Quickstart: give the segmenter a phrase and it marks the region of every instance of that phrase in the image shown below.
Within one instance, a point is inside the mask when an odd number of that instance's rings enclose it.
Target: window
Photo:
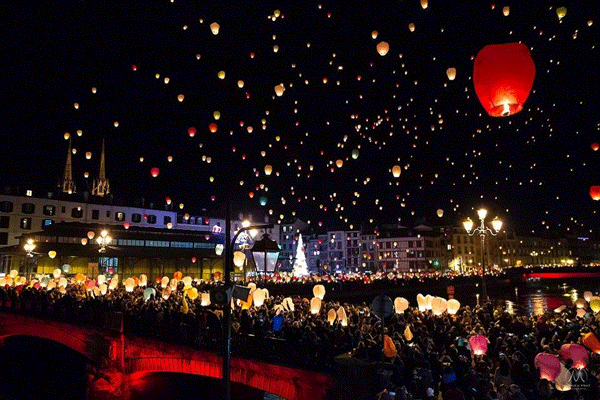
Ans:
[[[171,222],[171,217],[169,216],[164,216],[163,220],[163,224],[166,225]]]
[[[67,207],[63,206],[61,208],[61,213],[64,213],[62,214],[66,213],[66,208]]]
[[[8,233],[6,232],[0,232],[0,245],[7,245],[8,243]]]
[[[157,217],[154,215],[148,215],[147,222],[150,224],[155,224],[157,221]]]
[[[20,224],[20,228],[22,229],[29,230],[31,229],[32,219],[30,218],[21,218]]]
[[[74,207],[76,208],[72,208],[71,215],[74,218],[82,218],[83,214],[83,209],[80,207]]]
[[[136,223],[140,223],[141,221],[141,214],[135,213],[133,213],[131,218],[132,222]]]
[[[35,205],[32,203],[23,203],[22,206],[22,213],[27,214],[33,214],[35,211]]]
[[[92,219],[97,220],[99,219],[99,210],[95,209],[93,210],[92,211]]]
[[[43,214],[49,216],[54,216],[56,211],[56,210],[55,206],[51,205],[44,205],[43,210]]]
[[[42,222],[42,229],[49,226],[53,224],[54,221],[50,219],[43,219]]]
[[[412,248],[413,246],[413,241],[408,241],[408,248]]]
[[[145,245],[151,247],[169,247],[169,242],[167,241],[158,241],[146,240]]]
[[[118,258],[114,257],[100,257],[99,260],[100,265],[104,267],[118,267],[119,263],[118,262]]]
[[[8,201],[4,201],[0,202],[0,211],[2,212],[9,213],[13,211],[13,203]]]
[[[126,216],[125,213],[121,212],[116,212],[115,215],[115,220],[121,222],[125,221]]]
[[[106,218],[110,218],[110,211],[106,211]]]
[[[171,247],[176,248],[192,248],[194,247],[194,243],[192,242],[182,242],[172,241],[171,243]]]
[[[10,219],[11,218],[7,216],[4,216],[0,217],[0,228],[6,229],[9,228]]]

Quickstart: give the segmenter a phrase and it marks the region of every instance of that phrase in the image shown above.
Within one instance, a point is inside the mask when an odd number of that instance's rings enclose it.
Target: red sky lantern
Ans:
[[[132,65],[132,69],[133,71],[137,71],[137,65],[133,64],[135,65]]]
[[[521,43],[506,43],[508,44],[491,45],[485,46],[477,55],[474,62],[473,80],[476,93],[481,103],[489,115],[495,117],[505,117],[520,112],[531,91],[535,77],[536,69],[527,46]]]
[[[218,125],[214,122],[209,124],[209,128],[210,132],[215,133],[216,133],[218,129]]]
[[[468,341],[472,351],[473,351],[474,355],[485,355],[487,351],[488,344],[487,343],[487,339],[485,336],[481,335],[474,335],[470,337]]]
[[[596,201],[600,200],[600,186],[596,185],[590,187],[590,195],[592,199]]]
[[[160,172],[159,168],[155,167],[151,169],[151,173],[152,177],[156,178],[159,174]]]
[[[600,148],[600,144],[598,143],[592,143],[591,147],[593,151],[598,151]]]
[[[125,229],[129,229],[130,225],[130,224],[129,222],[125,222],[123,225]]]
[[[188,130],[188,134],[190,137],[194,137],[196,134],[196,128],[194,127],[189,127]]]

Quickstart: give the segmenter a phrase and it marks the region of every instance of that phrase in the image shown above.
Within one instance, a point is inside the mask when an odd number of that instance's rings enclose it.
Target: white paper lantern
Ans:
[[[185,286],[191,286],[192,280],[193,279],[189,276],[187,276],[183,278],[182,281],[183,282]]]
[[[285,299],[284,297],[283,303],[284,309],[290,311],[294,311],[295,309],[295,307],[293,301],[290,297],[286,297]]]
[[[310,310],[312,314],[318,314],[320,310],[321,306],[321,299],[318,298],[318,297],[314,297],[311,299],[310,306]]]
[[[413,338],[414,337],[410,329],[410,325],[407,324],[405,329],[404,332],[404,336],[406,341],[411,341]]]
[[[57,268],[57,269],[54,270],[53,273],[54,278],[57,279],[59,278],[61,274],[61,270]]]
[[[66,288],[66,287],[68,283],[67,279],[63,277],[61,278],[60,278],[58,286],[59,286],[59,288],[61,287]]]
[[[580,309],[586,308],[587,302],[584,298],[578,298],[575,303],[577,308]]]
[[[458,300],[454,299],[450,299],[447,303],[447,310],[448,314],[453,315],[455,315],[458,311],[460,308],[460,303]]]
[[[319,284],[320,285],[315,285],[313,288],[313,295],[321,300],[323,300],[325,295],[325,288],[324,286]]]
[[[329,325],[333,325],[337,317],[337,314],[335,310],[334,309],[330,309],[327,315],[327,321],[331,324]]]
[[[201,306],[208,306],[211,304],[210,301],[210,294],[208,293],[202,293],[201,296]]]
[[[402,297],[398,297],[394,300],[395,312],[399,314],[405,311],[409,307],[409,303],[408,300]]]
[[[584,318],[586,314],[586,310],[581,308],[577,310],[577,317]]]
[[[441,315],[446,311],[447,307],[447,303],[446,299],[439,297],[433,297],[432,302],[431,301],[433,314],[437,316]]]
[[[147,279],[148,279],[146,274],[141,274],[139,278],[139,284],[137,284],[141,287],[146,287],[147,285]]]
[[[264,289],[256,289],[254,292],[253,296],[253,300],[254,304],[256,307],[260,307],[264,304],[265,296],[266,294]]]
[[[590,291],[585,291],[583,295],[584,299],[588,302],[590,302],[591,299],[593,295],[594,294]]]
[[[125,288],[127,292],[133,292],[133,290],[135,286],[135,281],[132,277],[125,279]]]
[[[432,310],[432,302],[434,298],[434,297],[428,294],[428,295],[425,296],[426,302],[426,310]]]
[[[419,293],[417,296],[417,300],[418,306],[419,311],[422,312],[426,311],[426,306],[427,302],[426,297]]]
[[[167,287],[169,282],[169,278],[166,276],[164,276],[161,280],[161,286],[163,289]]]
[[[98,285],[100,285],[106,282],[106,276],[101,274],[102,275],[98,275],[97,281]]]
[[[561,363],[561,371],[559,375],[556,379],[554,383],[555,383],[555,386],[558,391],[569,391],[572,389],[572,385],[571,381],[572,377],[572,373],[567,369],[565,368],[564,364]]]

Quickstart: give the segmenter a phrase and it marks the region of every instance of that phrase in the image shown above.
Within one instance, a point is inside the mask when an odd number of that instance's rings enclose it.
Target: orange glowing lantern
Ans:
[[[156,178],[159,174],[160,172],[159,168],[155,167],[151,169],[151,173],[152,177]]]
[[[590,187],[590,195],[592,199],[596,201],[600,200],[600,186],[596,185]]]
[[[218,129],[218,125],[214,122],[209,124],[209,129],[211,133],[216,133]]]
[[[592,143],[591,148],[594,151],[598,151],[600,148],[600,144],[596,142],[597,143]]]
[[[520,112],[531,91],[535,77],[536,69],[527,46],[521,43],[507,43],[509,44],[489,45],[484,47],[477,55],[474,62],[473,80],[476,93],[481,103],[489,115],[495,117],[505,117]]]
[[[600,354],[600,342],[593,332],[587,332],[583,337],[583,344],[587,347],[593,352],[597,354]]]

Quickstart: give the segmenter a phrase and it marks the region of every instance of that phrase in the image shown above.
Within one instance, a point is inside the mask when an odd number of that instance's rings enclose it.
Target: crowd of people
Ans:
[[[255,292],[255,299],[234,302],[232,330],[234,356],[247,357],[336,374],[339,393],[348,392],[348,398],[357,398],[361,385],[370,398],[390,399],[497,400],[578,399],[599,400],[600,356],[591,350],[582,375],[566,389],[544,378],[534,358],[540,353],[559,354],[562,344],[582,342],[582,334],[590,332],[600,337],[600,321],[587,304],[585,316],[573,306],[536,316],[486,303],[477,307],[462,306],[454,316],[448,313],[437,314],[413,308],[394,313],[383,321],[372,313],[368,303],[344,303],[328,300],[326,291],[323,301],[317,302],[304,296],[290,296]],[[215,282],[186,281],[187,286],[180,277],[163,288],[164,281],[129,287],[120,283],[103,289],[76,278],[56,284],[61,279],[22,281],[0,282],[0,312],[17,312],[64,322],[102,328],[106,320],[117,316],[122,317],[125,332],[216,351],[220,348],[222,335],[221,310],[207,302],[207,297],[201,295],[219,284]],[[478,356],[468,341],[475,334],[487,337],[487,351]],[[343,375],[350,372],[363,379],[350,382]],[[574,361],[563,358],[564,367],[571,371]]]

